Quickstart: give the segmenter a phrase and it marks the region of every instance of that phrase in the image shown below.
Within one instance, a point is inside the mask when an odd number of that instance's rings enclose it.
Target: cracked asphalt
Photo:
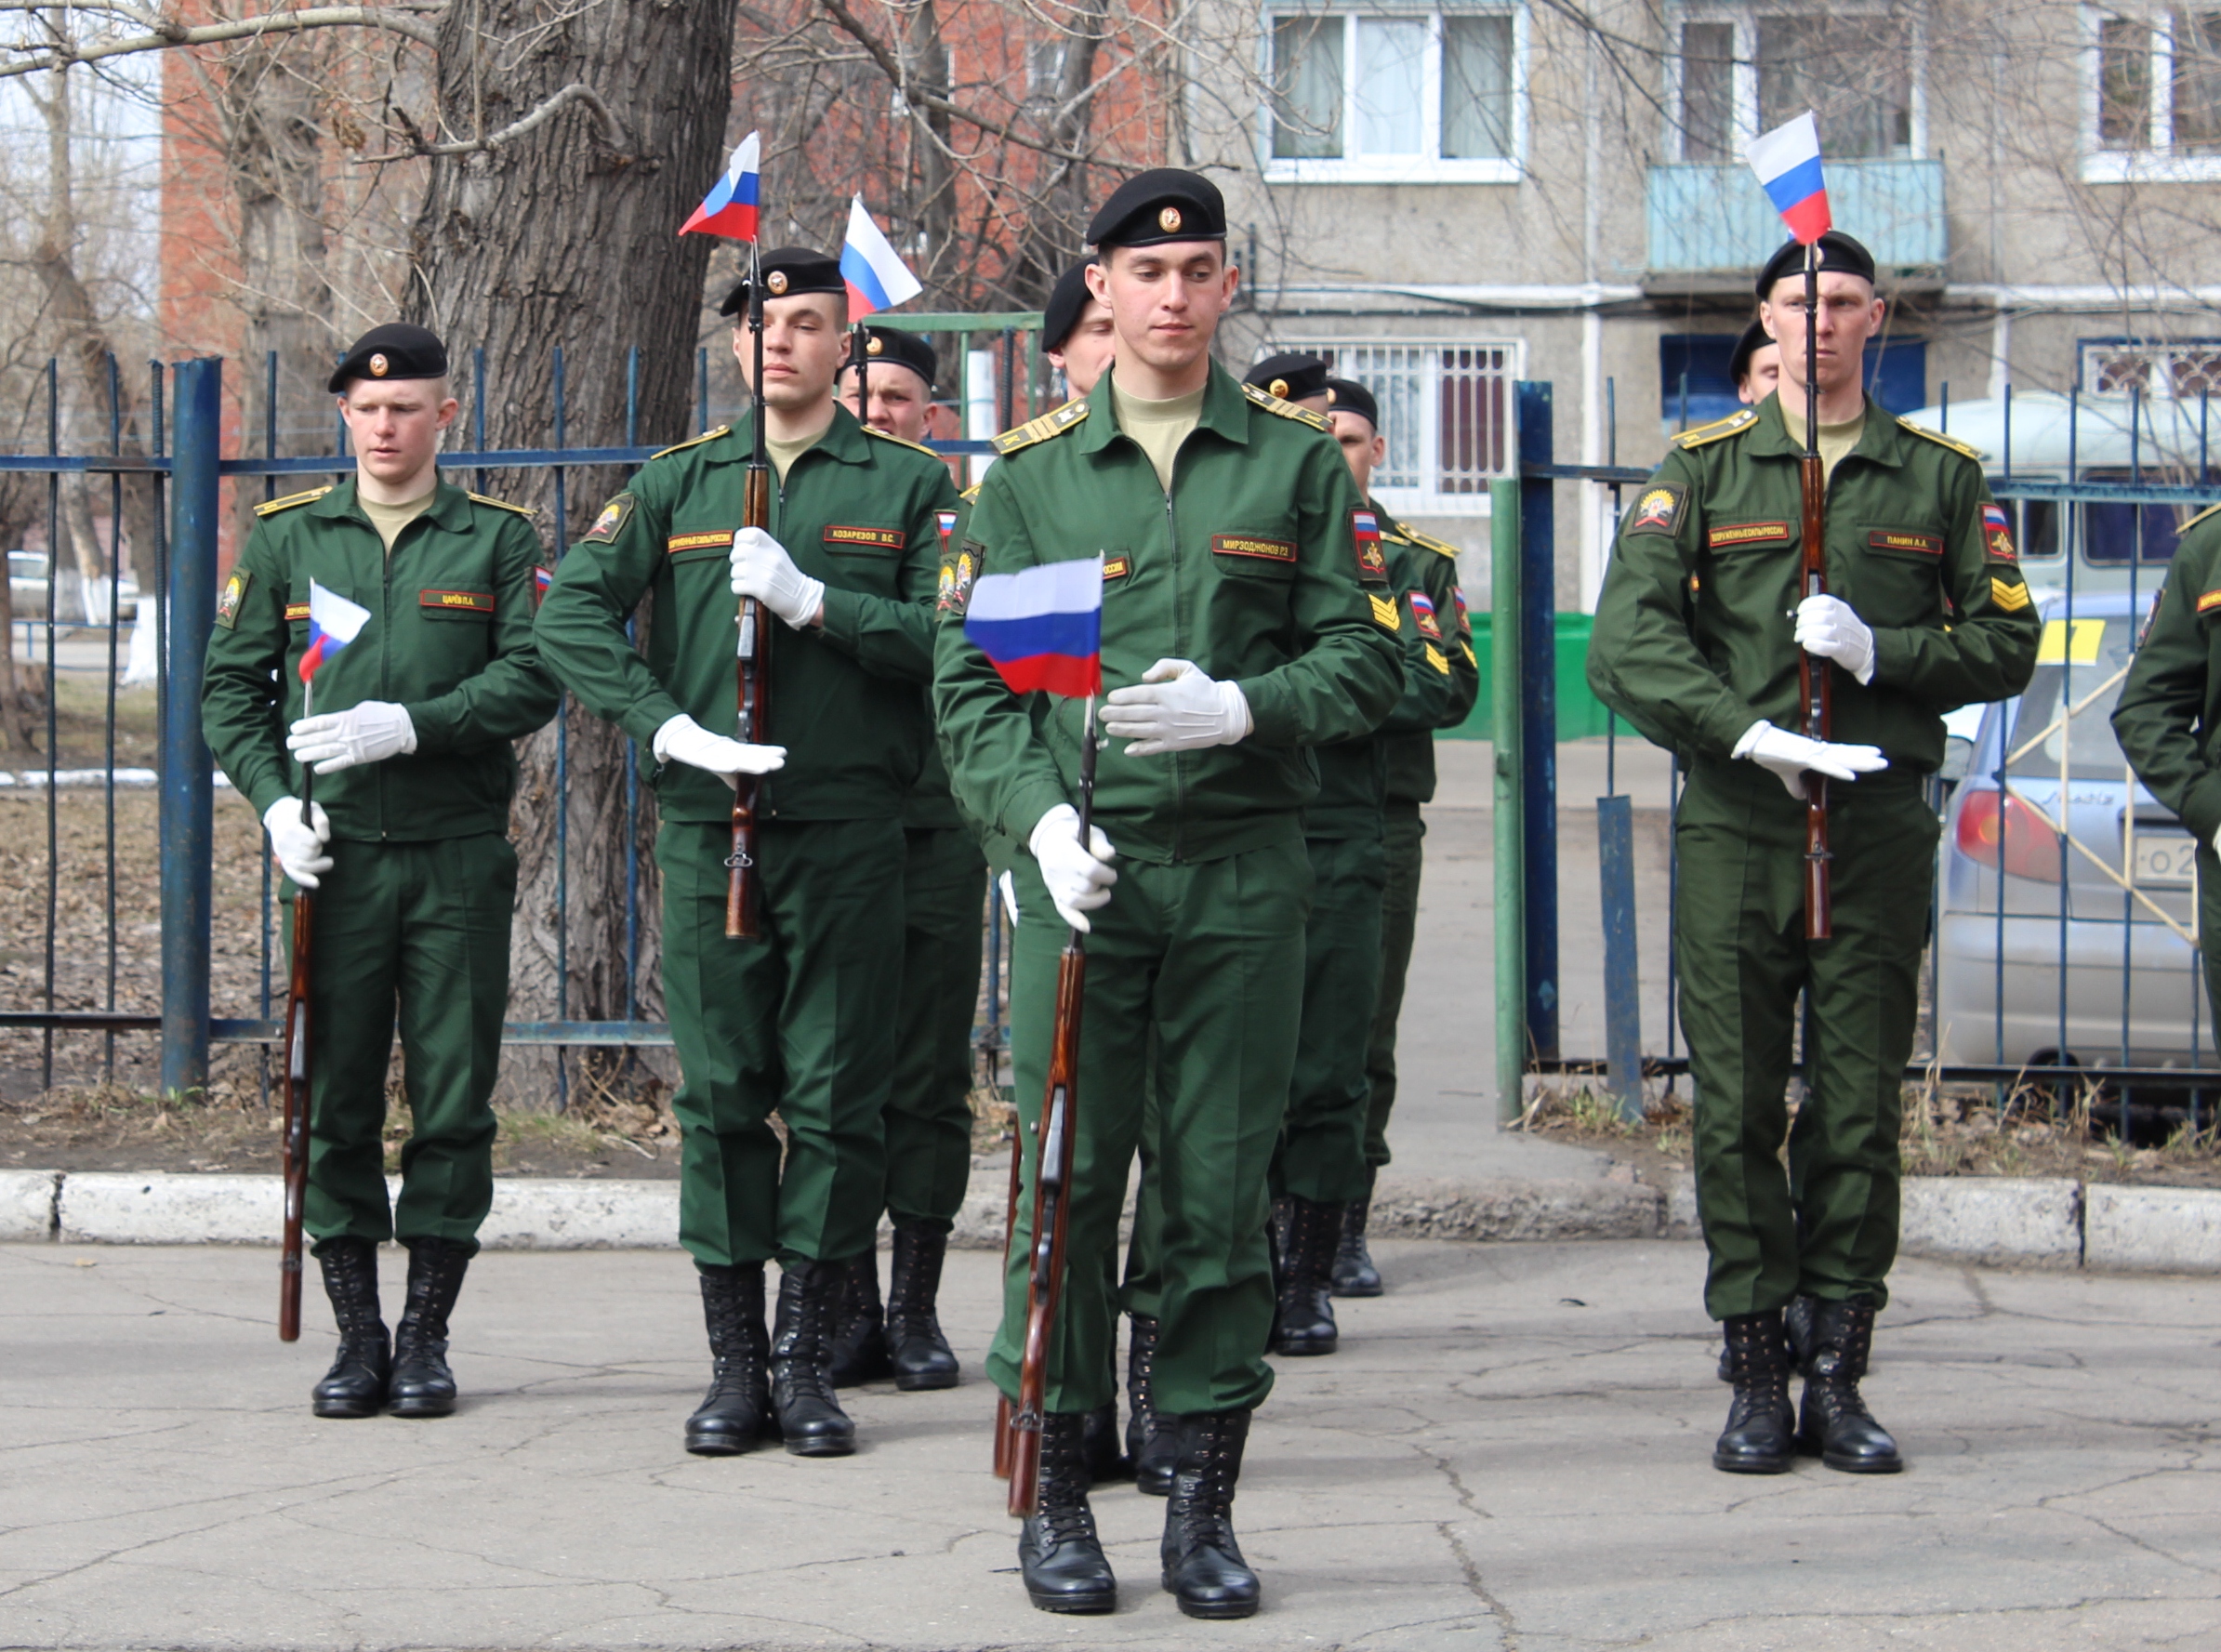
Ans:
[[[1014,1531],[987,1467],[992,1394],[978,1369],[993,1311],[993,1256],[951,1256],[945,1315],[967,1380],[941,1394],[854,1394],[864,1448],[850,1460],[690,1459],[678,1440],[707,1374],[692,1271],[671,1253],[493,1253],[475,1264],[455,1326],[463,1409],[443,1421],[317,1422],[306,1396],[330,1354],[329,1311],[312,1299],[299,1345],[274,1340],[275,1253],[226,1249],[0,1247],[0,1647],[458,1649],[1119,1646],[1589,1649],[2204,1647],[2221,1646],[2221,1476],[2214,1460],[2221,1281],[1899,1266],[1868,1394],[1912,1460],[1903,1476],[1860,1480],[1805,1463],[1779,1479],[1733,1479],[1708,1467],[1725,1402],[1699,1302],[1700,1248],[1669,1241],[1510,1247],[1388,1241],[1378,1248],[1392,1293],[1342,1306],[1343,1353],[1289,1363],[1253,1433],[1236,1521],[1266,1590],[1261,1617],[1217,1626],[1183,1619],[1156,1584],[1162,1503],[1114,1486],[1095,1504],[1123,1593],[1115,1618],[1062,1620],[1031,1610],[1014,1576]]]

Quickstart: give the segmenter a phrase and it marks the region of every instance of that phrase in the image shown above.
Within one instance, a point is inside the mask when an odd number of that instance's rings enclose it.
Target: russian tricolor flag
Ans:
[[[922,286],[875,223],[859,195],[853,196],[839,267],[848,289],[850,320],[853,321],[879,311],[899,305],[920,293]]]
[[[743,241],[754,241],[758,238],[760,175],[760,133],[751,132],[733,152],[725,174],[682,227],[680,233],[701,232]]]
[[[1816,116],[1810,112],[1752,140],[1747,152],[1747,160],[1797,242],[1809,246],[1832,226],[1825,185]]]
[[[1098,694],[1103,687],[1100,654],[1103,577],[1101,558],[1082,558],[1039,564],[1013,574],[980,576],[970,596],[964,624],[966,636],[986,654],[1012,692],[1021,694],[1038,690],[1072,697]]]
[[[298,662],[298,677],[305,685],[311,683],[318,669],[328,658],[353,641],[371,616],[369,610],[311,580],[310,589],[310,631],[308,646]]]

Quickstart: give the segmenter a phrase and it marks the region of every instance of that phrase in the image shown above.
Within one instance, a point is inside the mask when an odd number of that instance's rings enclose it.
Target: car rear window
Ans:
[[[2126,617],[2053,619],[2045,621],[2035,672],[2020,701],[2007,747],[2008,773],[2016,776],[2058,776],[2063,758],[2070,774],[2117,780],[2126,777],[2125,760],[2109,721],[2134,647],[2135,625]],[[2060,720],[2063,694],[2070,714]]]

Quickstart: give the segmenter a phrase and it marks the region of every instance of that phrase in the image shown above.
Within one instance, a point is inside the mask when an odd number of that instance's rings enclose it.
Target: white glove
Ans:
[[[1793,641],[1808,654],[1834,661],[1852,674],[1862,686],[1871,682],[1874,669],[1874,641],[1872,631],[1844,601],[1829,595],[1805,597],[1797,609]]]
[[[735,596],[756,598],[794,629],[800,629],[816,620],[822,609],[825,584],[801,573],[783,547],[760,528],[742,528],[734,533],[730,555],[731,588]]]
[[[1142,685],[1116,690],[1106,696],[1101,721],[1107,735],[1132,740],[1125,755],[1137,757],[1236,743],[1250,733],[1254,725],[1248,704],[1236,682],[1213,681],[1190,660],[1161,659],[1143,675]]]
[[[329,774],[354,766],[416,751],[417,742],[411,717],[401,704],[365,700],[344,712],[297,719],[291,726],[285,745],[297,761],[320,774]]]
[[[1105,905],[1118,875],[1106,863],[1114,856],[1113,847],[1100,828],[1091,826],[1090,846],[1083,849],[1077,838],[1078,815],[1075,807],[1062,803],[1046,812],[1029,836],[1029,844],[1055,908],[1072,928],[1087,933],[1091,926],[1084,913]]]
[[[331,836],[327,815],[322,805],[310,805],[311,825],[303,825],[301,800],[288,796],[276,800],[261,817],[274,855],[284,874],[299,888],[312,890],[319,886],[320,875],[332,869],[333,860],[324,850]]]
[[[714,773],[737,790],[737,774],[764,775],[783,767],[787,749],[783,747],[749,744],[714,734],[683,713],[669,720],[657,729],[652,743],[653,753],[660,763],[681,762]]]
[[[1837,780],[1854,782],[1859,774],[1885,769],[1888,762],[1878,747],[1818,741],[1778,728],[1763,719],[1751,726],[1734,747],[1733,757],[1752,760],[1777,774],[1792,796],[1803,800],[1806,794],[1803,775],[1808,771]]]

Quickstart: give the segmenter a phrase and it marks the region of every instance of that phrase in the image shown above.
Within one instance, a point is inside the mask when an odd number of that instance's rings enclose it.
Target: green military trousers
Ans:
[[[904,833],[898,820],[769,822],[759,829],[765,936],[749,942],[724,935],[730,830],[717,823],[665,822],[655,850],[664,879],[664,973],[667,1008],[683,1077],[672,1105],[682,1130],[680,1241],[701,1264],[732,1265],[782,1260],[844,1260],[871,1249],[884,1185],[883,1122],[893,1057],[893,1015],[902,962]],[[784,1163],[769,1117],[775,1108],[787,1131]]]
[[[1395,1060],[1397,1029],[1414,942],[1422,865],[1423,821],[1418,802],[1390,800],[1383,809],[1385,884],[1382,905],[1380,985],[1366,1062],[1369,1090],[1364,1148],[1367,1166],[1373,1170],[1392,1161],[1386,1133],[1398,1086]]]
[[[1308,838],[1306,847],[1315,890],[1306,932],[1301,1029],[1281,1149],[1275,1166],[1275,1191],[1329,1205],[1365,1197],[1369,1181],[1365,1152],[1368,1110],[1368,1052],[1382,977],[1382,932],[1386,868],[1382,840],[1378,838]]]
[[[1755,763],[1699,762],[1686,787],[1677,818],[1678,892],[1675,921],[1682,1021],[1695,1085],[1694,1154],[1698,1203],[1710,1259],[1705,1306],[1715,1319],[1781,1308],[1796,1294],[1884,1304],[1899,1227],[1901,1083],[1916,1030],[1920,958],[1928,924],[1938,822],[1916,773],[1882,773],[1829,787],[1832,938],[1812,943],[1805,938],[1805,805]],[[1792,1130],[1785,1101],[1800,988],[1810,995],[1809,1082]],[[1778,1157],[1787,1131],[1788,1173]]]
[[[1270,1391],[1273,1374],[1263,1356],[1275,1302],[1265,1236],[1269,1168],[1283,1120],[1298,1029],[1311,873],[1302,846],[1290,839],[1207,862],[1165,866],[1122,858],[1110,903],[1091,914],[1066,1272],[1048,1360],[1048,1407],[1055,1412],[1089,1411],[1111,1398],[1115,1310],[1111,1265],[1129,1170],[1141,1143],[1148,1056],[1153,1048],[1157,1116],[1150,1169],[1161,1208],[1159,1338],[1152,1389],[1157,1407],[1170,1414],[1255,1408]],[[1067,934],[1029,855],[1016,866],[1021,916],[1013,944],[1013,1065],[1025,1175],[1006,1278],[1004,1315],[987,1361],[990,1376],[1006,1395],[1015,1396],[1024,1333],[1034,1191],[1033,1153],[1052,1037],[1059,955]]]
[[[972,832],[962,828],[908,827],[905,831],[904,934],[893,1079],[885,1113],[886,1211],[895,1222],[918,1224],[943,1235],[950,1231],[966,1192],[971,1161],[972,1031],[975,1021],[983,959],[985,861]]]
[[[311,938],[312,1088],[304,1229],[315,1241],[438,1238],[470,1248],[491,1204],[496,1119],[490,1102],[497,1074],[509,975],[509,936],[517,878],[517,857],[504,837],[487,834],[420,842],[332,841],[332,867],[314,894]],[[397,1020],[413,1132],[403,1149],[401,1198],[390,1211],[383,1163],[386,1078]]]

